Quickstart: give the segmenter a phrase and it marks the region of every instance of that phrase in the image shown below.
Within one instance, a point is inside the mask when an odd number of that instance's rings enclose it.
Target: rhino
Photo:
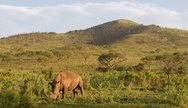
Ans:
[[[82,95],[84,96],[83,81],[81,77],[81,76],[74,72],[69,71],[67,72],[62,72],[57,74],[52,82],[49,82],[49,85],[50,83],[52,89],[50,90],[52,90],[50,95],[49,98],[55,100],[57,100],[58,96],[59,97],[61,90],[62,92],[62,98],[65,102],[67,94],[68,91],[72,91],[73,93],[74,99],[78,93],[76,90],[78,87],[80,90]]]

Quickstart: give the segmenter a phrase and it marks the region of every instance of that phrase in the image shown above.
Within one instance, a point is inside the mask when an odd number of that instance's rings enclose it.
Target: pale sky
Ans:
[[[72,30],[79,29],[83,29],[117,19],[126,19],[134,21],[140,23],[148,25],[149,24],[154,24],[159,25],[163,27],[177,28],[184,29],[188,30],[188,0],[73,0],[15,0],[0,0],[0,37],[9,36],[15,34],[21,33],[36,32],[38,31],[43,32],[61,32],[59,33],[66,32]]]

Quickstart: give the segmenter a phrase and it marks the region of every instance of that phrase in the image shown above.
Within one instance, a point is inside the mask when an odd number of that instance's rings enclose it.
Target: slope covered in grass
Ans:
[[[97,58],[100,54],[108,52],[116,52],[120,53],[128,58],[127,62],[123,64],[130,65],[138,63],[141,57],[155,53],[173,52],[177,51],[182,52],[188,51],[188,31],[176,29],[164,28],[154,25],[144,25],[128,20],[120,19],[99,25],[83,30],[78,30],[72,31],[65,33],[43,32],[20,34],[0,39],[0,52],[1,62],[3,58],[9,61],[13,60],[26,62],[25,65],[28,63],[37,64],[37,61],[47,61],[46,66],[50,63],[55,63],[50,65],[54,66],[59,63],[64,67],[74,67],[80,65],[80,61],[89,65],[96,67],[99,65]],[[15,68],[19,67],[19,63],[12,63],[15,64],[7,67],[11,68]],[[67,64],[64,64],[63,61],[67,61]],[[31,59],[31,62],[27,61]],[[20,63],[21,66],[24,63]],[[42,65],[36,65],[40,67]]]

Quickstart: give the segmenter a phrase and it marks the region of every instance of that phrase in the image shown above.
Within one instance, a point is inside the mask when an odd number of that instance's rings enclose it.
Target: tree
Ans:
[[[170,85],[171,81],[171,74],[186,74],[187,70],[186,67],[188,66],[186,66],[188,58],[187,60],[187,54],[185,53],[181,54],[183,53],[176,52],[174,53],[164,53],[163,55],[157,56],[156,55],[156,60],[161,61],[159,62],[163,64],[163,70],[167,76],[168,85]]]
[[[123,58],[123,56],[118,53],[105,53],[107,54],[102,54],[98,57],[98,61],[103,65],[106,71],[110,71],[109,70],[114,68],[114,66],[120,63],[125,61],[126,59],[127,58]]]

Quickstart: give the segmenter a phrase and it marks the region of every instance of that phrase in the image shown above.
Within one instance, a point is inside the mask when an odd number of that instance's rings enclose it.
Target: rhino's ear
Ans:
[[[52,83],[50,82],[47,84],[52,85]]]

